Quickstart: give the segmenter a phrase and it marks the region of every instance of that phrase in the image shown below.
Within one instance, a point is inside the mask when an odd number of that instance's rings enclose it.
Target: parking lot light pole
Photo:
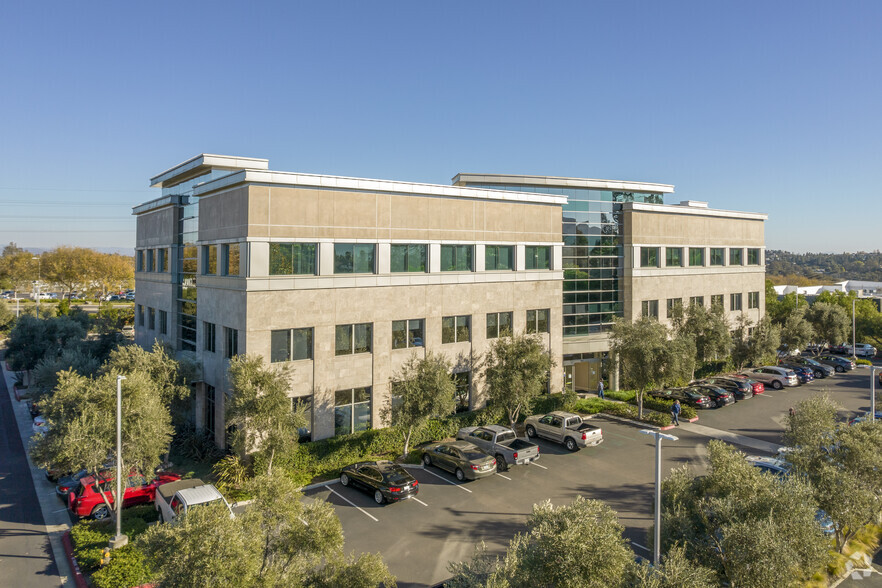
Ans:
[[[852,334],[852,355],[856,360],[856,331],[855,324],[856,326],[855,315],[855,309],[856,297],[852,299],[852,312],[853,323]]]
[[[115,549],[122,547],[128,543],[128,536],[121,534],[121,517],[123,496],[122,493],[122,480],[121,439],[121,382],[127,378],[121,375],[117,375],[117,394],[116,399],[117,403],[116,420],[116,494],[114,506],[116,510],[116,536],[110,540],[109,548]]]
[[[36,296],[37,299],[36,302],[38,309],[40,305],[40,291],[41,269],[41,257],[33,256],[32,260],[38,260],[38,280],[35,282]]]
[[[653,565],[660,566],[661,513],[661,441],[663,438],[671,441],[678,441],[678,437],[655,430],[644,429],[640,431],[641,433],[654,436],[656,440],[656,465],[655,488],[655,513],[653,551]]]
[[[875,393],[876,376],[877,372],[882,372],[882,367],[872,366],[871,364],[870,368],[871,374],[871,384],[870,407],[870,412],[869,419],[871,423],[875,422],[875,414],[876,410]]]

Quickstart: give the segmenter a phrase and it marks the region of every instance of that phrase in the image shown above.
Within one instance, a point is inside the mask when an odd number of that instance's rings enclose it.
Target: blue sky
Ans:
[[[688,199],[707,200],[713,208],[767,212],[766,246],[794,251],[879,250],[882,213],[882,76],[881,3],[876,1],[824,2],[740,2],[210,2],[7,2],[0,11],[0,57],[2,129],[0,148],[0,243],[49,248],[61,245],[132,248],[135,240],[130,207],[159,195],[147,187],[149,177],[200,152],[269,158],[272,169],[448,184],[457,172],[515,173],[661,182],[677,186],[668,203]]]

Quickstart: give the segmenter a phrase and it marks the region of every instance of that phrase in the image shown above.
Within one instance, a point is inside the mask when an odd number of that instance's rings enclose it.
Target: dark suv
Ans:
[[[711,377],[694,382],[695,385],[708,384],[721,388],[733,394],[736,400],[741,400],[753,397],[753,386],[744,379],[720,377]]]
[[[792,356],[779,360],[779,365],[786,367],[803,366],[811,369],[815,378],[823,378],[831,376],[835,373],[834,369],[831,366],[823,364],[813,359],[801,356]]]

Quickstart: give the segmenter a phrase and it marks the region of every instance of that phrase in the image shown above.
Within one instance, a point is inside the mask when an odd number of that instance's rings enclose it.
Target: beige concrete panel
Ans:
[[[243,239],[247,234],[247,226],[249,194],[247,187],[241,187],[199,199],[199,239],[206,241],[229,239]]]
[[[681,214],[670,214],[636,211],[625,211],[625,244],[649,244],[697,246],[705,245],[756,247],[764,247],[764,222],[759,220],[738,219]]]
[[[136,248],[167,247],[173,243],[176,237],[177,230],[174,207],[168,207],[136,216]]]

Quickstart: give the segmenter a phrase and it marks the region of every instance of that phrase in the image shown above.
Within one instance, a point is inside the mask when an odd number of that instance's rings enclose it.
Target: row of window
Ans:
[[[238,329],[223,327],[223,346],[222,348],[223,356],[228,359],[238,355]],[[217,341],[217,332],[216,325],[207,321],[203,321],[203,351],[214,353],[217,351],[216,339]]]
[[[318,243],[270,243],[269,275],[316,275],[318,264]],[[372,244],[335,243],[334,248],[334,274],[366,274],[377,273],[377,245]],[[428,244],[391,244],[390,249],[390,272],[395,273],[424,273],[429,271]],[[440,249],[440,270],[446,272],[452,271],[463,272],[475,271],[475,245],[441,244]],[[515,270],[515,246],[486,245],[485,250],[485,271]],[[525,246],[525,270],[551,269],[551,246]]]
[[[201,273],[204,275],[218,275],[218,268],[221,276],[238,276],[240,273],[240,244],[236,243],[220,244],[220,269],[218,266],[218,250],[216,246],[212,245],[202,245],[202,268]]]
[[[309,359],[313,359],[314,328],[309,327],[271,331],[270,362],[279,362]],[[335,356],[372,353],[373,323],[357,324],[337,325],[335,329]],[[424,346],[425,336],[425,319],[392,320],[392,349],[404,349]],[[471,341],[471,316],[467,315],[442,317],[442,344]],[[513,332],[512,322],[513,312],[498,312],[486,314],[486,339],[492,339],[509,335]],[[549,333],[549,309],[537,309],[526,311],[526,333]],[[206,323],[206,337],[209,337],[208,324],[213,331],[214,326]]]
[[[642,316],[651,316],[659,319],[659,300],[644,300],[642,303]],[[729,295],[729,311],[739,311],[743,310],[742,301],[742,293],[733,293]],[[666,302],[666,318],[671,318],[675,307],[682,307],[683,303],[683,298],[669,298]],[[756,292],[748,292],[748,309],[758,309],[760,304],[760,294],[757,290]],[[711,307],[720,306],[725,310],[725,295],[719,294],[710,296]],[[705,306],[705,296],[694,296],[689,298],[689,306]]]
[[[136,251],[136,271],[143,272],[156,272],[163,273],[170,272],[168,248],[158,248],[156,249],[140,249]]]
[[[157,330],[157,313],[158,315],[158,324],[159,334],[168,335],[168,313],[163,310],[158,310],[151,307],[146,307],[146,322],[145,319],[145,306],[138,304],[136,311],[137,326],[142,327],[146,327],[150,330]]]
[[[705,260],[706,247],[688,247],[688,267],[721,266],[745,266],[744,248],[728,248],[728,264],[726,260],[726,248],[718,248],[712,247],[707,249],[709,265]],[[661,267],[661,247],[650,247],[640,246],[640,267]],[[665,247],[664,267],[684,267],[685,258],[683,247]],[[747,248],[746,265],[753,266],[761,264],[761,248]]]

